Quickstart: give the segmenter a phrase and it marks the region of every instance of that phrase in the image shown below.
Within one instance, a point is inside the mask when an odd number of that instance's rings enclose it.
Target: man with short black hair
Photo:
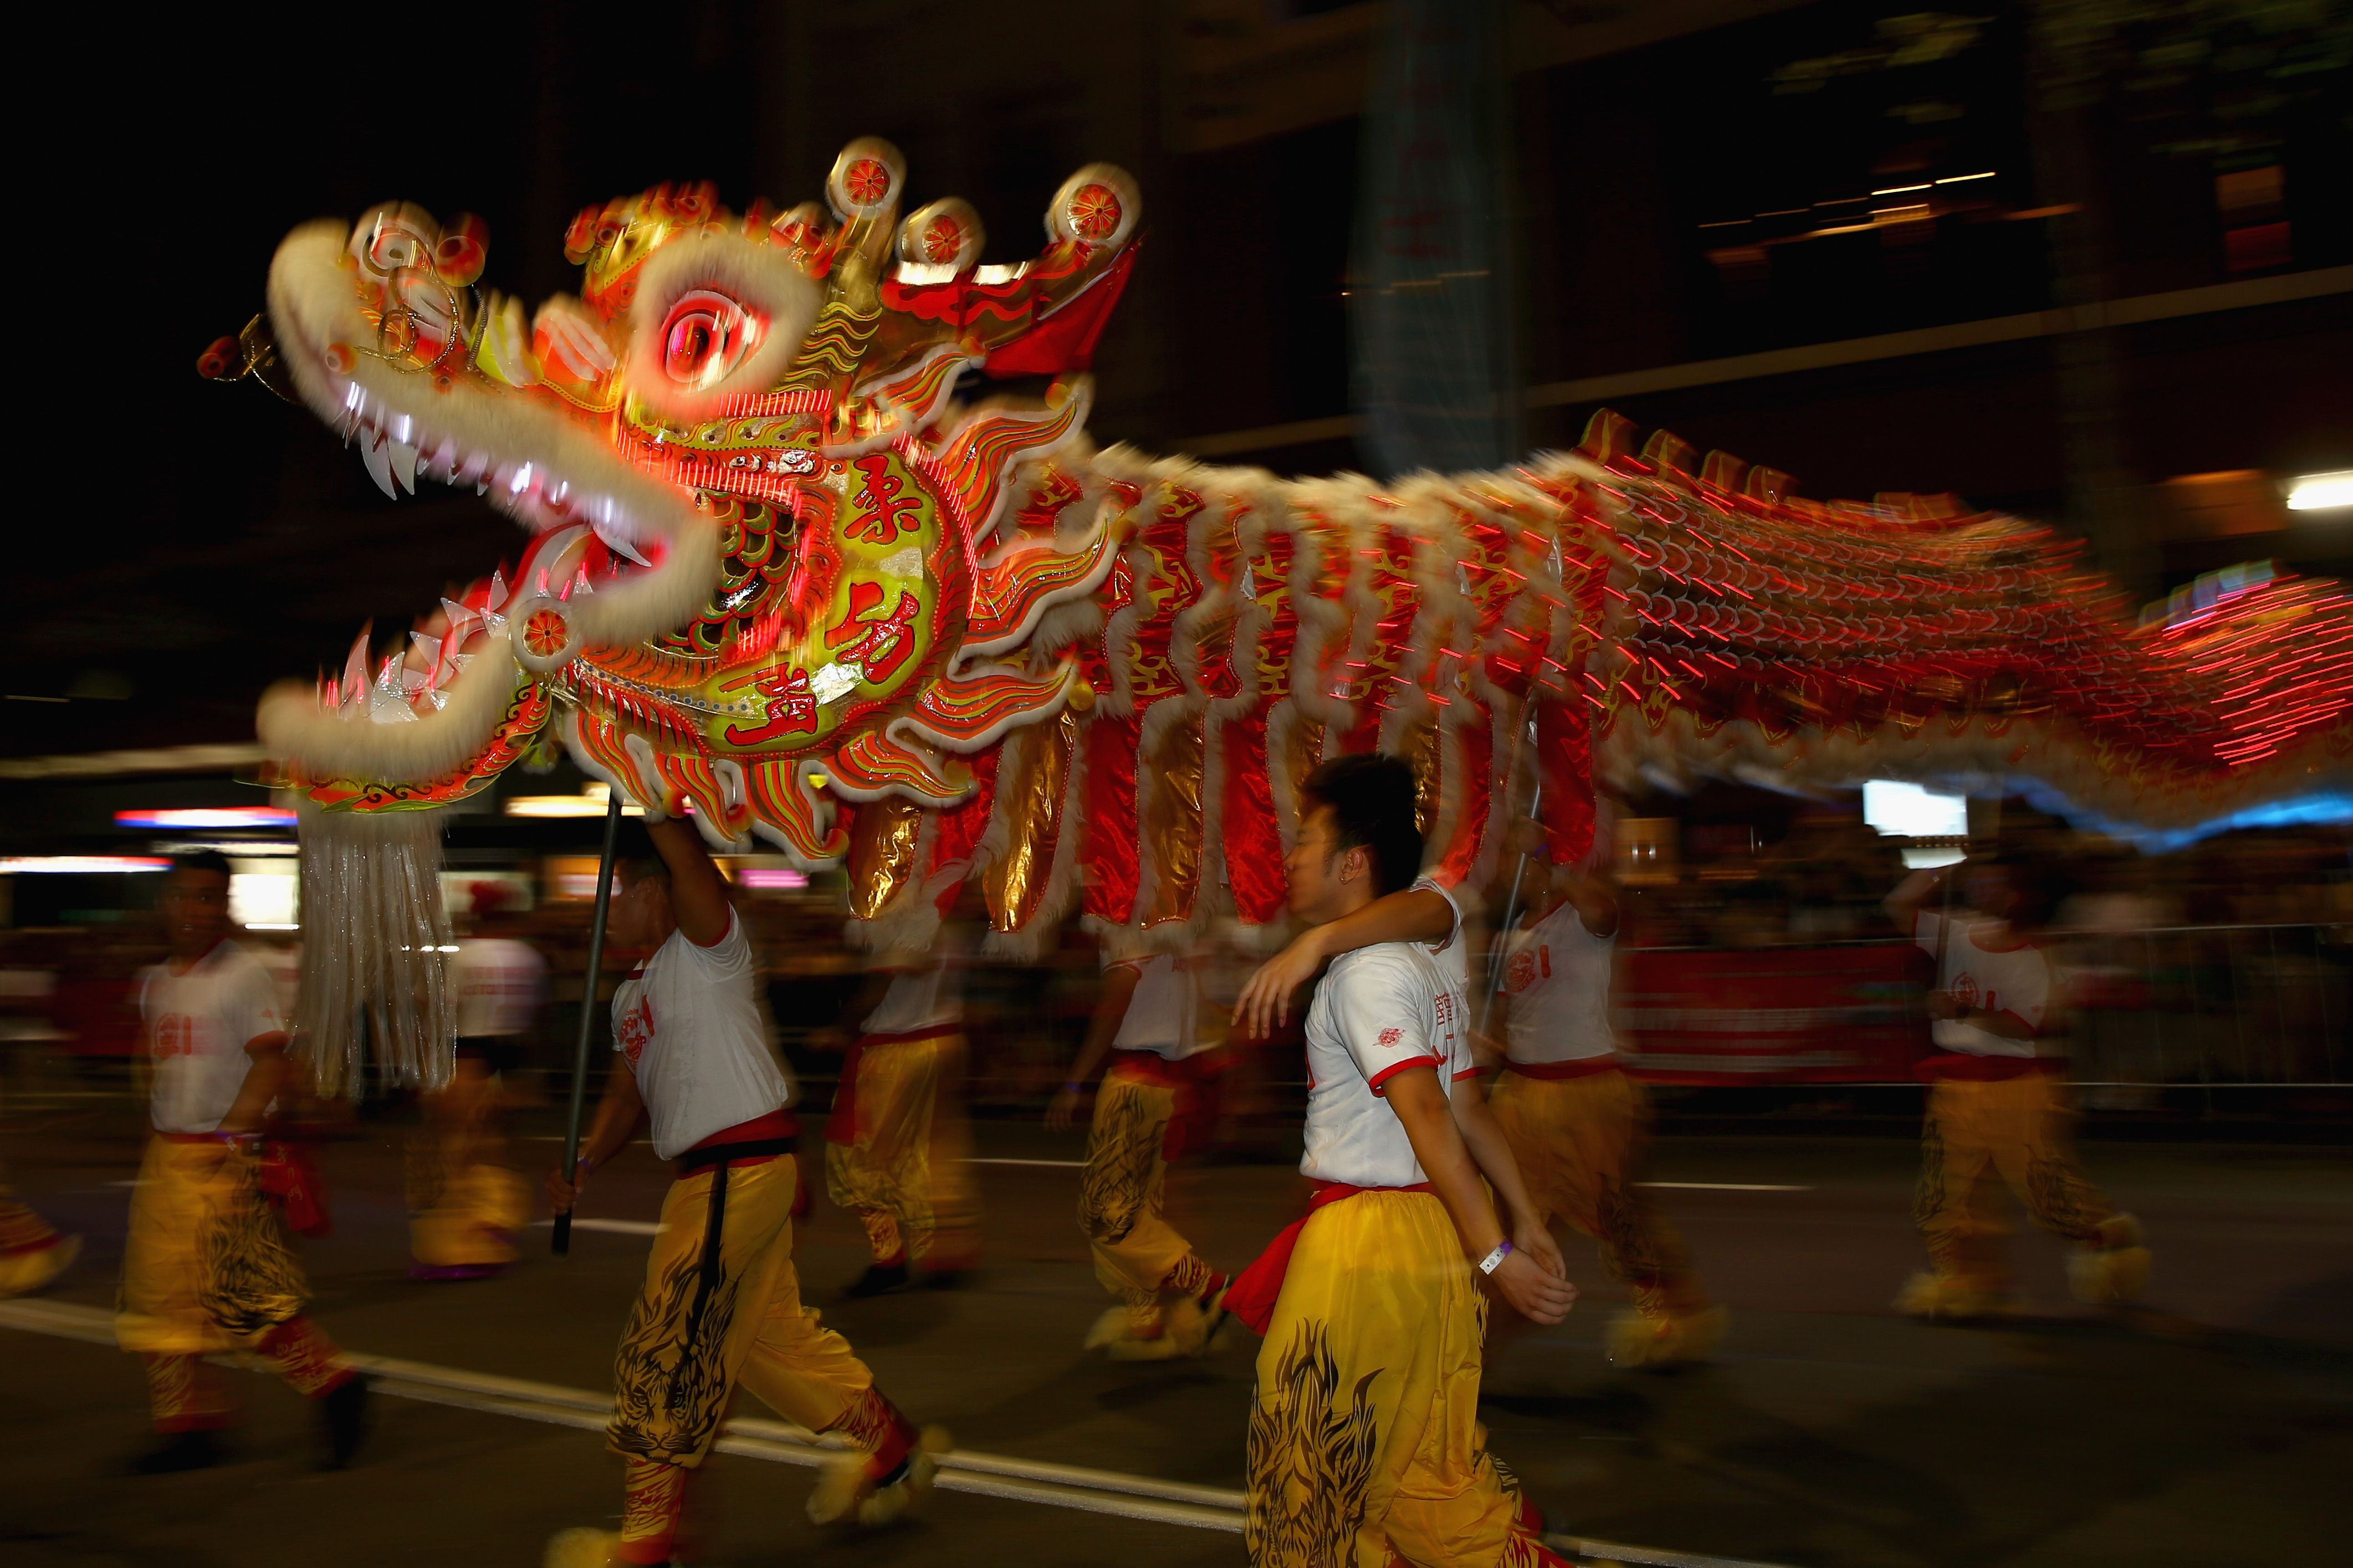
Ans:
[[[208,1467],[219,1458],[217,1435],[231,1413],[226,1379],[206,1358],[236,1349],[265,1356],[292,1388],[321,1404],[327,1468],[347,1464],[362,1436],[369,1391],[335,1346],[303,1315],[309,1289],[265,1191],[264,1129],[273,1104],[290,1083],[286,1029],[269,975],[228,936],[229,864],[216,852],[183,856],[164,876],[158,903],[170,956],[141,975],[138,998],[153,1073],[150,1106],[153,1131],[132,1201],[116,1331],[121,1347],[142,1356],[160,1445],[134,1465],[143,1474]]]
[[[1337,956],[1318,987],[1306,1021],[1310,1090],[1302,1171],[1318,1184],[1310,1211],[1229,1289],[1225,1305],[1264,1335],[1249,1437],[1246,1542],[1254,1563],[1562,1564],[1541,1542],[1541,1520],[1486,1450],[1477,1406],[1486,1311],[1481,1280],[1538,1323],[1562,1321],[1576,1294],[1475,1083],[1462,994],[1436,957],[1419,944],[1393,941]],[[1414,881],[1422,855],[1412,771],[1397,758],[1364,754],[1324,763],[1302,787],[1303,822],[1287,864],[1292,913],[1315,925],[1340,919]]]
[[[621,858],[611,926],[616,945],[650,952],[614,994],[615,1052],[603,1097],[574,1172],[550,1171],[546,1184],[558,1213],[570,1211],[593,1171],[617,1153],[649,1117],[655,1153],[677,1163],[641,1293],[619,1344],[608,1445],[627,1461],[621,1531],[566,1530],[550,1542],[549,1568],[586,1568],[670,1562],[689,1476],[707,1456],[738,1383],[797,1426],[844,1438],[844,1454],[821,1475],[807,1510],[819,1524],[851,1515],[871,1526],[898,1516],[929,1487],[942,1437],[919,1432],[881,1392],[847,1342],[802,1304],[792,1249],[797,1124],[786,1110],[793,1087],[766,1044],[754,995],[755,962],[725,881],[691,823],[650,816]]]

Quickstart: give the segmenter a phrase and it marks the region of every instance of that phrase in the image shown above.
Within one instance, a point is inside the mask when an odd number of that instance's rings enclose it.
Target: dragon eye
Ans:
[[[681,296],[670,308],[661,329],[663,368],[673,382],[697,390],[711,386],[733,372],[758,343],[765,322],[728,297],[709,289],[694,289]]]

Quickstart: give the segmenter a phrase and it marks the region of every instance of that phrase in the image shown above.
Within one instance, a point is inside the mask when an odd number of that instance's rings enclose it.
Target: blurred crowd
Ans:
[[[2034,921],[2063,981],[2076,1073],[2090,1106],[2140,1104],[2131,1086],[2189,1082],[2341,1084],[2353,1081],[2353,835],[2323,827],[2227,834],[2168,856],[2147,856],[2012,805],[2000,840],[2028,870]],[[1849,948],[1905,945],[1883,903],[1919,858],[1846,809],[1808,805],[1780,826],[1683,826],[1667,859],[1619,857],[1625,913],[1619,981],[1621,1033],[1639,1049],[1643,1022],[1625,1016],[1626,968],[1667,974],[1671,954],[1748,953],[1803,982],[1808,963]],[[104,923],[0,931],[0,1038],[6,1082],[120,1080],[137,1051],[136,975],[164,953],[153,914],[132,909]],[[1074,918],[1037,963],[971,960],[965,991],[973,1048],[968,1091],[976,1110],[1036,1110],[1049,1100],[1079,1049],[1099,992],[1100,948]],[[776,1043],[800,1079],[820,1094],[833,1078],[865,957],[844,942],[839,891],[822,875],[798,889],[737,890],[762,969]],[[585,898],[543,898],[530,909],[501,907],[496,897],[452,912],[459,933],[526,942],[544,961],[546,998],[518,1041],[511,1084],[548,1091],[564,1085],[575,1035],[591,907]],[[1205,1012],[1220,1018],[1256,956],[1222,942],[1202,955]],[[255,931],[239,938],[272,974],[291,1009],[300,932]],[[1276,1088],[1299,1079],[1296,1032],[1260,1051],[1252,1077]],[[613,952],[597,989],[605,1004],[634,955]]]

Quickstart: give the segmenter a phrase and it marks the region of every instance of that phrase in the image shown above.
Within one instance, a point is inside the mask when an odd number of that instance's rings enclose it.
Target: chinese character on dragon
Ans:
[[[1887,776],[2028,788],[2075,820],[2158,844],[2271,814],[2344,812],[2353,789],[2353,601],[2332,584],[2274,578],[2179,616],[2137,620],[2051,529],[1938,497],[1883,493],[1870,504],[1801,500],[1788,476],[1597,414],[1580,447],[1492,473],[1295,479],[1091,444],[1085,367],[1135,260],[1140,194],[1124,172],[1091,165],[1056,194],[1035,260],[984,266],[977,214],[950,199],[899,218],[904,163],[889,143],[865,139],[840,154],[819,206],[728,212],[707,185],[664,186],[583,212],[564,239],[583,287],[538,309],[478,289],[487,237],[401,204],[293,232],[272,264],[266,317],[206,353],[206,374],[256,377],[315,410],[394,496],[424,479],[474,486],[529,531],[519,565],[444,602],[397,647],[358,643],[335,678],[269,691],[258,727],[302,812],[313,953],[360,931],[341,991],[303,990],[322,1078],[350,1077],[352,1005],[374,1005],[410,1070],[434,1078],[438,990],[381,983],[385,949],[438,947],[434,816],[554,736],[586,773],[738,849],[760,838],[806,868],[843,867],[853,932],[879,946],[920,947],[966,880],[977,878],[999,948],[1027,952],[1077,904],[1115,946],[1168,946],[1220,920],[1270,939],[1284,919],[1283,859],[1298,781],[1324,757],[1380,748],[1418,771],[1434,875],[1477,890],[1497,877],[1509,816],[1532,805],[1573,851],[1590,838],[1595,781],[1718,773],[1817,788]],[[1043,399],[957,401],[960,384],[1050,376]]]

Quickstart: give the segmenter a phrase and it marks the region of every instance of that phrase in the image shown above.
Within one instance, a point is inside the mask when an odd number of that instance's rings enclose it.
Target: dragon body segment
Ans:
[[[1487,475],[1290,480],[1090,444],[1084,367],[1134,258],[1135,186],[1103,164],[1073,175],[1049,210],[1047,250],[1021,267],[981,267],[979,220],[962,202],[935,203],[899,223],[899,154],[871,139],[843,152],[820,211],[726,213],[705,187],[663,187],[582,214],[566,238],[585,286],[535,313],[472,288],[485,256],[481,227],[396,205],[290,236],[272,269],[269,318],[207,355],[209,374],[252,374],[316,408],[396,496],[420,475],[475,485],[533,531],[520,567],[442,605],[399,649],[358,645],[338,678],[265,697],[259,727],[315,824],[441,805],[482,788],[550,728],[584,768],[645,804],[692,814],[714,845],[764,838],[806,867],[846,866],[854,926],[884,946],[920,944],[958,888],[978,877],[1000,947],[1026,952],[1073,905],[1119,944],[1176,943],[1220,917],[1270,933],[1280,922],[1298,784],[1323,757],[1380,747],[1417,768],[1434,873],[1475,887],[1494,875],[1506,812],[1535,809],[1566,855],[1591,843],[1594,780],[1725,773],[1797,789],[1883,777],[2030,782],[2079,818],[2162,840],[2261,810],[2344,811],[2353,750],[2353,602],[2328,584],[2265,579],[2143,625],[2045,528],[1937,497],[1815,503],[1781,475],[1598,415],[1579,448]],[[1043,401],[957,406],[960,379],[1051,375]]]

